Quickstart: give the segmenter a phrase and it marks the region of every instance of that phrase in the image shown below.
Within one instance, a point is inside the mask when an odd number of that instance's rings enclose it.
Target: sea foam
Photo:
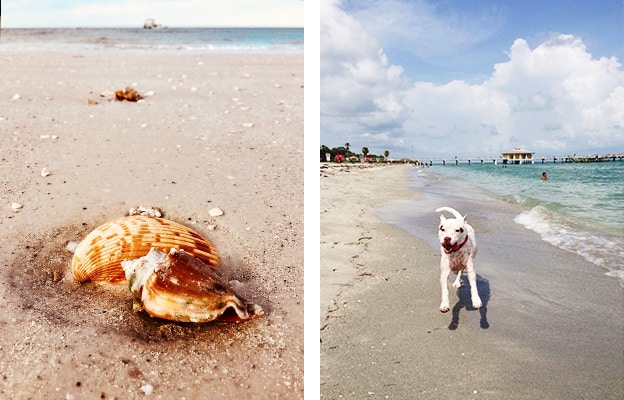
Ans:
[[[522,212],[514,218],[515,222],[539,234],[543,240],[557,247],[580,255],[593,264],[608,270],[607,275],[618,278],[622,287],[624,287],[624,267],[621,262],[624,258],[624,246],[619,239],[577,227],[566,225],[563,219],[553,212],[542,206],[536,206],[529,210]]]

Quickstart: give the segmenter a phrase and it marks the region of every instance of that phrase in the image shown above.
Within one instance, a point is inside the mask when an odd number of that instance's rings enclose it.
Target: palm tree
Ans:
[[[384,153],[385,159],[386,157],[386,162],[388,161],[388,157],[390,153],[389,150],[385,150]]]
[[[364,160],[366,161],[367,154],[369,153],[369,149],[367,147],[363,147],[362,150],[362,152],[364,156]]]
[[[349,156],[348,152],[349,154],[350,143],[348,142],[346,143],[345,143],[344,147],[346,148],[346,152],[345,156],[347,157]]]

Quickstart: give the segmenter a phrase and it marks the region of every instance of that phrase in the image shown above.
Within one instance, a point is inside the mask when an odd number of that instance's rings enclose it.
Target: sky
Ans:
[[[55,27],[142,27],[146,18],[154,18],[155,22],[170,27],[304,27],[304,0],[128,0],[10,0],[2,3],[2,28]]]
[[[624,152],[624,72],[621,64],[624,57],[624,2],[620,0],[591,1],[547,0],[502,1],[356,0],[322,0],[320,12],[320,142],[331,148],[349,143],[352,151],[360,152],[365,145],[373,155],[389,150],[391,158],[497,157],[504,151],[522,147],[540,156]]]

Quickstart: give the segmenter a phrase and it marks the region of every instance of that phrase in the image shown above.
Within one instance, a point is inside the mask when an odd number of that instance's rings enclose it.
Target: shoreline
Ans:
[[[520,226],[513,226],[523,240],[498,242],[497,227],[507,224],[507,214],[477,200],[470,210],[469,221],[476,228],[479,247],[476,265],[481,295],[487,290],[486,307],[480,312],[457,306],[455,315],[439,313],[439,249],[434,247],[438,215],[433,210],[441,204],[424,189],[411,184],[407,174],[397,169],[395,175],[371,169],[343,174],[342,180],[336,176],[321,177],[321,286],[327,286],[322,274],[330,265],[327,255],[335,257],[337,238],[326,233],[323,218],[334,222],[342,213],[353,214],[355,209],[363,211],[340,229],[343,241],[354,243],[365,233],[367,238],[355,255],[342,250],[342,257],[350,257],[355,272],[337,294],[321,290],[321,300],[331,307],[321,310],[321,394],[323,398],[409,398],[415,396],[427,399],[468,398],[517,399],[547,398],[552,399],[584,398],[617,399],[624,395],[624,366],[622,362],[624,325],[623,293],[615,280],[604,275],[579,257],[553,247]],[[386,220],[393,220],[382,210],[412,208],[415,214],[409,228],[421,234],[416,236]],[[330,208],[323,193],[338,191],[345,181],[351,182],[348,199]],[[361,184],[388,188],[393,181],[398,190],[370,192]],[[460,305],[458,294],[451,290],[451,305]],[[413,187],[421,193],[405,193],[406,187]],[[397,222],[406,220],[404,214],[396,213]]]
[[[371,228],[363,221],[373,217],[369,211],[384,204],[387,200],[374,194],[374,190],[396,190],[408,175],[396,172],[404,166],[389,165],[351,164],[321,164],[321,215],[320,219],[321,235],[321,272],[320,276],[321,288],[320,298],[321,302],[321,326],[327,315],[329,307],[334,307],[333,300],[342,293],[343,289],[350,287],[360,271],[358,258],[367,250],[368,242],[371,238]],[[390,178],[369,193],[363,193],[362,189],[369,177],[366,172],[372,172]],[[407,189],[399,191],[404,199],[416,198],[418,194]]]
[[[112,53],[2,52],[0,62],[4,74],[0,87],[0,129],[4,132],[1,149],[0,246],[4,255],[0,277],[0,304],[4,310],[0,332],[0,367],[4,375],[0,382],[0,394],[11,397],[140,398],[150,391],[155,398],[187,397],[304,398],[303,316],[303,55],[240,55]],[[261,318],[238,324],[187,324],[158,321],[133,311],[130,291],[89,284],[77,284],[68,272],[71,255],[64,249],[66,241],[79,241],[93,228],[123,215],[138,205],[160,207],[167,218],[189,226],[212,241],[221,255],[220,274],[235,286],[241,296],[260,305],[266,312]],[[113,93],[130,85],[146,98],[140,103],[110,101]],[[225,214],[213,218],[208,210],[218,206]],[[22,207],[12,211],[11,203],[20,203]]]
[[[171,55],[175,54],[260,55],[282,54],[287,55],[304,55],[303,27],[193,27],[189,28],[173,27],[152,30],[137,26],[135,27],[106,27],[94,28],[72,27],[34,28],[5,28],[0,39],[0,50],[11,52],[37,52],[46,51],[62,53],[73,52],[92,52],[104,54],[118,52],[130,54],[150,54]]]

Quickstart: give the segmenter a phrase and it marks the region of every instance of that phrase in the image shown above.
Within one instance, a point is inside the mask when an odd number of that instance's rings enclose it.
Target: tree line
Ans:
[[[335,161],[335,162],[348,161],[381,162],[388,161],[389,150],[384,150],[383,156],[370,153],[368,148],[364,146],[361,150],[361,153],[356,153],[351,150],[348,142],[343,146],[335,147],[330,149],[327,145],[320,145],[320,162]]]

